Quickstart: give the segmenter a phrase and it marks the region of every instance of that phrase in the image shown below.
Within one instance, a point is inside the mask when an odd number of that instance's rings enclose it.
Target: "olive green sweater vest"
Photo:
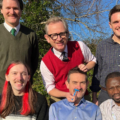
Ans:
[[[32,70],[33,74],[34,73],[37,67],[38,57],[38,48],[37,39],[35,33],[33,31],[26,27],[21,25],[20,29],[17,35],[15,36],[14,36],[9,32],[7,30],[2,23],[0,26],[0,94],[5,80],[5,73],[8,66],[12,61],[19,60],[24,62],[29,65]]]

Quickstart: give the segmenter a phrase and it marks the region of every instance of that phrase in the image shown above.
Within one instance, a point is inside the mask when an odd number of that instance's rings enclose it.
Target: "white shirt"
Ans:
[[[105,101],[100,105],[100,109],[102,114],[102,120],[120,120],[120,106],[119,106],[111,99],[109,99]]]
[[[11,31],[13,27],[9,26],[6,22],[4,22],[4,26],[8,31],[9,33]],[[20,23],[15,27],[13,28],[17,31],[15,31],[15,36],[16,36],[20,29]]]
[[[55,81],[54,76],[49,70],[43,61],[41,61],[40,68],[41,73],[43,82],[46,89],[49,94],[49,90],[50,91],[55,88]],[[91,52],[89,48],[81,41],[78,41],[78,43],[81,49],[82,53],[84,57],[84,62],[86,63],[90,61],[92,61],[96,62],[96,58],[94,56]],[[54,55],[56,55],[61,61],[63,58],[62,53],[53,48]],[[67,44],[64,51],[67,53],[66,56],[67,58],[68,55],[68,50],[67,52],[68,48],[67,50]]]

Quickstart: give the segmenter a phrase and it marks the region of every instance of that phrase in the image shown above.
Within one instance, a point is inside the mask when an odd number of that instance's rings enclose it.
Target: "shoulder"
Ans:
[[[1,25],[0,23],[0,27],[4,27],[3,22]]]
[[[37,101],[35,102],[35,106],[36,112],[37,112],[43,108],[44,110],[48,108],[47,100],[46,100],[45,96],[44,96],[39,93],[35,92],[37,96]]]
[[[102,103],[101,102],[100,109],[106,109],[110,108],[112,100],[113,99],[109,99],[107,100]]]
[[[78,43],[77,41],[68,41],[68,45],[74,45]]]
[[[33,30],[21,24],[20,23],[20,28],[23,29],[33,32],[35,32]]]
[[[0,33],[5,30],[4,24],[0,24],[0,29],[1,27],[0,32]]]
[[[79,44],[81,44],[85,45],[86,44],[82,41],[75,41]]]
[[[77,42],[82,49],[87,49],[89,47],[82,41],[77,41]]]
[[[28,35],[33,34],[31,35],[36,35],[34,31],[31,29],[25,26],[21,25],[20,26],[20,31],[25,34]]]
[[[111,38],[110,36],[109,38],[108,38],[104,40],[100,41],[97,47],[104,46],[109,43],[109,42]]]
[[[46,102],[46,100],[45,96],[44,96],[41,94],[36,92],[37,97],[37,101],[42,104],[42,103]]]
[[[67,105],[66,102],[67,104],[67,99],[62,99],[64,100],[61,100],[52,104],[51,104],[50,108],[58,108],[62,106],[64,106],[64,104]]]
[[[49,57],[52,57],[50,56],[54,57],[52,55],[54,55],[52,51],[51,52],[51,48],[50,48],[47,53],[43,56],[42,60],[44,61],[45,60],[49,61]]]
[[[98,106],[91,102],[86,100],[87,107],[95,108],[94,109],[94,110],[98,110],[100,108]]]

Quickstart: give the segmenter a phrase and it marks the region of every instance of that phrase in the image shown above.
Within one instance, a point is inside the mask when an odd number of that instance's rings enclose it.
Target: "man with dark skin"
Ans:
[[[106,90],[111,99],[106,100],[106,101],[101,104],[100,107],[102,114],[102,120],[119,120],[120,118],[120,113],[119,115],[120,111],[120,72],[113,72],[109,74],[108,75],[106,78],[106,82],[105,80],[106,86]]]

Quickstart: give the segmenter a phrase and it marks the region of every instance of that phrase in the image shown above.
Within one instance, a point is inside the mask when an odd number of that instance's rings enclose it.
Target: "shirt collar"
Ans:
[[[54,48],[53,47],[53,51],[55,55],[59,58],[60,58],[60,57],[62,54],[63,53],[58,51]],[[66,52],[68,54],[67,44],[64,50],[64,52]]]
[[[109,37],[108,42],[112,43],[113,44],[119,44],[116,42],[112,39],[113,35],[113,33],[110,38]]]
[[[119,106],[114,102],[115,101],[111,99],[111,110],[114,106],[115,108],[120,110],[120,106]]]
[[[4,25],[6,29],[10,32],[11,31],[13,27],[10,26],[5,22],[4,21]],[[17,34],[20,28],[20,23],[15,27],[14,28],[16,31]]]
[[[75,107],[80,106],[82,104],[86,104],[86,99],[85,101],[84,96],[80,101],[78,105],[76,106],[74,104],[74,102],[69,102],[67,101],[70,105],[71,106]]]

